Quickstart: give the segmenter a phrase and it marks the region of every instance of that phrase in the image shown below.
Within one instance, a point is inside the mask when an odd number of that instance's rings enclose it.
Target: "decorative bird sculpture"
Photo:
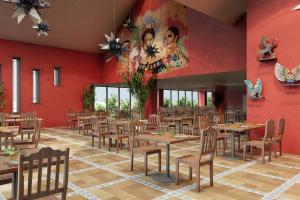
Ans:
[[[262,90],[262,82],[259,78],[258,80],[257,78],[256,85],[253,86],[253,83],[249,80],[244,80],[244,82],[247,86],[247,89],[249,97],[253,98],[251,99],[255,99],[264,98],[261,96]]]
[[[261,40],[259,52],[259,59],[260,61],[276,59],[276,57],[274,53],[273,52],[273,48],[277,46],[277,40],[275,39],[272,40],[272,42],[269,42],[269,39],[267,37],[263,36]]]
[[[276,79],[282,82],[287,83],[287,85],[293,86],[298,81],[300,81],[300,65],[299,65],[291,70],[290,70],[282,65],[278,63],[276,63],[275,68],[275,75]]]

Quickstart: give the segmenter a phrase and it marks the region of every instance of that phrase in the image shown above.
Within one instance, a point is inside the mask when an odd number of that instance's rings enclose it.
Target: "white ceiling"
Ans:
[[[0,38],[5,39],[48,46],[63,48],[96,53],[101,51],[97,44],[105,42],[104,33],[110,33],[113,29],[114,25],[113,18],[113,0],[46,0],[51,3],[51,8],[41,10],[42,18],[48,21],[52,29],[47,37],[43,36],[37,37],[35,30],[31,28],[32,23],[29,17],[25,18],[18,26],[16,18],[11,18],[14,10],[14,5],[6,3],[0,0]],[[210,16],[231,24],[235,23],[246,11],[246,0],[174,0]],[[115,0],[116,18],[115,24],[117,29],[129,13],[132,7],[137,0]]]
[[[247,1],[245,0],[174,0],[180,3],[205,14],[211,17],[215,18],[224,22],[228,24],[235,24],[240,18],[246,14],[247,6]]]
[[[90,52],[99,52],[100,47],[96,45],[105,41],[104,33],[110,33],[113,29],[113,0],[46,0],[51,4],[51,8],[43,9],[41,11],[43,19],[48,21],[52,29],[47,37],[43,36],[37,37],[35,30],[31,28],[32,22],[27,16],[18,26],[16,18],[11,18],[14,11],[14,5],[2,2],[2,0],[0,2],[0,39],[6,39],[49,46],[57,47],[76,50]],[[129,13],[136,0],[115,0],[116,18],[116,27],[120,27],[123,21]]]

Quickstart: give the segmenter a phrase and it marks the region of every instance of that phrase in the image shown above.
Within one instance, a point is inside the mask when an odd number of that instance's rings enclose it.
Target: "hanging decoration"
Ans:
[[[33,29],[36,29],[38,37],[41,35],[49,36],[48,35],[48,31],[50,31],[49,24],[46,22],[41,22],[39,23],[38,23],[32,26]]]
[[[261,99],[265,97],[262,97],[261,92],[262,94],[262,81],[259,79],[257,79],[256,83],[253,87],[253,85],[252,81],[248,80],[244,80],[244,82],[247,86],[247,88],[248,96],[252,99]]]
[[[123,24],[123,27],[127,29],[127,31],[131,32],[132,34],[134,31],[137,27],[134,23],[134,22],[131,18],[130,16],[129,18],[127,18]]]
[[[300,10],[300,4],[296,5],[296,6],[292,8],[292,11]]]
[[[145,50],[145,54],[146,52],[147,57],[156,57],[156,53],[157,55],[159,53],[158,48],[157,49],[155,43],[154,45],[150,44],[149,46],[148,44]]]
[[[99,45],[103,50],[107,50],[109,51],[109,55],[107,60],[106,60],[107,62],[111,60],[114,57],[119,57],[121,54],[122,49],[122,45],[119,38],[116,38],[114,34],[111,31],[111,36],[105,35],[107,42],[108,43],[103,44],[99,44]]]
[[[282,65],[278,63],[276,63],[275,68],[275,75],[276,79],[282,82],[284,86],[300,86],[300,84],[295,83],[298,81],[300,81],[300,65],[299,65],[291,70],[290,70]]]
[[[273,60],[277,59],[275,53],[274,54],[273,50],[277,45],[277,39],[270,40],[270,39],[265,36],[263,36],[261,40],[261,42],[259,46],[259,54],[258,59],[261,61]]]
[[[40,14],[39,9],[48,8],[50,7],[50,3],[44,0],[2,0],[5,2],[9,3],[16,4],[15,10],[12,17],[15,18],[17,18],[18,24],[27,16],[30,16],[33,22],[36,23],[41,22],[42,20]]]

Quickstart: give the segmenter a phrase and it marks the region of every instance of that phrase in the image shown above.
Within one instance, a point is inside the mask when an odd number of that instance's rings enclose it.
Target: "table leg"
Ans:
[[[17,176],[18,178],[17,172],[15,172],[13,173],[12,184],[12,192],[11,190],[12,194],[11,194],[13,198],[13,199],[17,199],[17,184],[18,186],[17,181]]]
[[[232,152],[232,157],[235,157],[235,132],[233,132],[231,133],[232,147],[232,148],[231,152],[232,150],[231,154]]]
[[[166,169],[167,177],[170,177],[170,144],[166,144]]]

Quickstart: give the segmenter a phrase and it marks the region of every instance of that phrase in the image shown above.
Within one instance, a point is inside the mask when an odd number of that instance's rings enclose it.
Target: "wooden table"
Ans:
[[[192,116],[185,116],[181,117],[166,117],[163,119],[167,122],[174,122],[176,123],[177,121],[179,129],[179,133],[182,133],[181,126],[181,122],[184,120],[190,120],[191,122],[192,123],[193,123],[194,117]],[[176,126],[175,128],[175,133],[176,131]]]
[[[224,131],[225,133],[229,133],[231,138],[232,143],[231,152],[232,157],[235,157],[235,134],[241,134],[239,133],[245,132],[248,136],[249,139],[250,137],[250,131],[256,129],[262,128],[266,126],[264,124],[250,123],[237,123],[233,124],[218,124],[213,127],[216,128],[221,131]]]
[[[175,135],[174,137],[165,135],[159,135],[155,133],[150,133],[152,134],[144,134],[136,136],[137,139],[152,142],[162,143],[166,144],[166,171],[167,177],[170,177],[170,145],[173,144],[178,143],[195,140],[200,140],[200,136],[181,135],[179,134]]]

